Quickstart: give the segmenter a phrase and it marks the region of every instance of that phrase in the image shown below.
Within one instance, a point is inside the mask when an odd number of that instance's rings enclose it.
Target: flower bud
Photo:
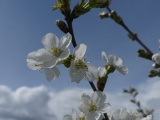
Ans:
[[[64,22],[60,20],[56,20],[56,24],[60,30],[64,32],[64,33],[68,33],[69,31],[67,26]]]
[[[89,10],[90,12],[90,8],[85,8],[82,6],[86,3],[83,2],[82,3],[78,3],[74,8],[71,14],[72,18],[75,19],[84,14],[88,12]]]
[[[115,22],[119,24],[123,21],[121,17],[117,15],[116,11],[113,11],[112,9],[110,16],[110,18],[114,20]]]
[[[101,12],[100,14],[99,12],[99,16],[102,20],[104,18],[108,18],[109,17],[109,13],[107,12]]]
[[[140,49],[136,52],[138,52],[138,56],[146,59],[151,60],[152,54],[153,53],[150,53],[147,51]]]

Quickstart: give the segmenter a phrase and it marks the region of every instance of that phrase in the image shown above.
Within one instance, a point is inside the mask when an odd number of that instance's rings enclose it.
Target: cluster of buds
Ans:
[[[112,0],[88,0],[86,3],[85,0],[81,0],[81,2],[77,3],[71,12],[70,5],[70,0],[58,0],[58,3],[55,3],[52,8],[53,8],[53,10],[57,9],[61,9],[60,10],[64,16],[65,15],[67,17],[72,17],[70,18],[75,19],[84,14],[88,12],[89,11],[91,10],[89,9],[96,8],[104,8],[110,5],[111,1]]]

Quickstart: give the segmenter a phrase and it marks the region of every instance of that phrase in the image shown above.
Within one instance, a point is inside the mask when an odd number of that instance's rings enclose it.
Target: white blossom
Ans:
[[[97,68],[93,66],[88,64],[85,60],[84,56],[87,48],[86,45],[82,44],[78,45],[76,48],[75,46],[74,53],[74,60],[71,61],[70,70],[70,76],[72,80],[73,83],[74,81],[78,83],[84,78],[88,80],[88,81],[92,81],[96,79],[98,74],[98,70]]]
[[[122,64],[122,59],[114,55],[110,55],[107,57],[105,52],[102,52],[102,58],[106,61],[108,65],[110,65],[117,69],[119,72],[125,75],[128,73],[128,68],[126,67]]]
[[[103,113],[106,113],[110,105],[107,103],[105,103],[106,97],[107,96],[103,93],[99,91],[97,91],[93,93],[91,97],[88,95],[84,93],[82,96],[80,101],[78,105],[80,111],[84,113],[86,115],[86,119],[89,120],[99,120],[100,117],[103,116]]]
[[[152,115],[147,116],[146,118],[142,118],[140,114],[136,111],[137,112],[133,111],[130,111],[125,108],[124,108],[117,110],[111,113],[110,118],[110,120],[152,120]]]
[[[70,52],[69,48],[67,47],[70,45],[72,37],[70,33],[68,33],[59,40],[56,35],[53,34],[53,33],[49,33],[47,34],[42,38],[42,42],[44,45],[46,49],[50,55],[51,57],[52,55],[52,59],[54,59],[55,64],[49,67],[54,67],[57,63],[65,59],[69,56]]]
[[[157,63],[160,64],[160,53],[157,53],[152,56],[152,60]]]
[[[49,55],[47,50],[42,48],[43,49],[40,49],[36,51],[34,51],[28,54],[27,59],[27,65],[30,69],[35,70],[44,70],[45,72],[46,78],[47,80],[51,80],[55,79],[55,78],[60,76],[60,73],[58,69],[55,65],[55,62],[53,58]],[[50,66],[53,66],[54,64],[54,67],[50,68]]]
[[[86,120],[86,116],[81,112],[78,114],[73,108],[72,110],[72,115],[65,115],[63,119],[64,120]]]

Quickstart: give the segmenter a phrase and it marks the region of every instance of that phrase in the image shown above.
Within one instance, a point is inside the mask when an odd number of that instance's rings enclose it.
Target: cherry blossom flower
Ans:
[[[88,80],[88,81],[92,81],[96,79],[98,74],[98,69],[96,67],[92,66],[87,63],[86,62],[84,57],[87,47],[85,46],[87,45],[82,44],[78,45],[76,48],[75,46],[74,53],[74,60],[71,61],[70,70],[70,76],[72,80],[73,83],[74,81],[78,83],[84,78]]]
[[[128,73],[128,68],[126,67],[122,64],[122,59],[114,55],[110,55],[107,57],[105,52],[102,52],[102,58],[106,61],[108,65],[110,65],[117,69],[119,72],[125,75]]]
[[[78,114],[73,108],[72,110],[72,115],[65,115],[63,119],[64,120],[86,120],[86,116],[81,112]]]
[[[49,67],[55,65],[55,62],[53,58],[49,55],[47,50],[42,48],[43,49],[40,49],[36,51],[34,51],[28,54],[27,59],[27,65],[30,69],[35,70],[45,70],[46,79],[48,80],[52,80],[55,79],[55,78],[60,76],[60,73],[57,67],[55,66],[51,68]]]
[[[70,51],[68,47],[70,45],[72,37],[70,33],[68,33],[59,40],[57,37],[57,36],[52,33],[49,33],[45,35],[42,39],[42,43],[43,43],[45,47],[48,52],[49,55],[53,57],[51,58],[54,59],[55,64],[49,67],[53,67],[59,62],[60,62],[68,57],[70,53]]]
[[[145,118],[142,118],[140,114],[136,111],[137,112],[133,111],[130,111],[125,108],[117,110],[115,112],[111,113],[110,120],[152,120],[152,116],[150,115]]]
[[[82,96],[82,97],[78,105],[80,111],[84,113],[86,115],[86,119],[89,120],[99,120],[100,117],[103,116],[103,113],[106,113],[110,105],[107,103],[105,103],[106,97],[107,96],[103,93],[99,91],[97,91],[93,93],[91,97],[88,95],[84,93]]]
[[[152,60],[157,63],[160,64],[160,53],[157,53],[152,56]]]

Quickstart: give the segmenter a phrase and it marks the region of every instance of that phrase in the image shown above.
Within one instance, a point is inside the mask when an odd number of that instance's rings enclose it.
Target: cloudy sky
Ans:
[[[43,71],[33,71],[28,68],[26,64],[26,60],[28,53],[44,47],[41,42],[42,37],[49,32],[56,34],[59,38],[64,35],[55,25],[55,20],[60,19],[65,20],[59,11],[60,10],[52,11],[51,7],[57,0],[33,0],[35,1],[27,0],[0,0],[0,53],[1,57],[0,68],[0,120],[47,120],[61,120],[65,114],[71,113],[72,108],[77,109],[77,102],[83,92],[91,94],[92,92],[88,83],[84,80],[79,84],[70,82],[70,78],[68,74],[68,70],[62,66],[58,66],[61,72],[61,77],[49,83],[45,78]],[[123,63],[129,68],[129,73],[125,76],[117,72],[117,71],[110,75],[105,90],[107,94],[107,102],[111,103],[111,108],[115,109],[123,107],[127,107],[131,109],[136,109],[129,101],[130,97],[122,93],[123,88],[128,88],[131,86],[137,88],[140,93],[138,97],[142,102],[143,108],[151,108],[155,109],[155,120],[158,120],[158,116],[160,113],[160,95],[159,91],[160,83],[160,78],[149,79],[147,76],[148,72],[152,67],[152,62],[137,57],[137,50],[142,47],[136,43],[130,40],[127,36],[127,32],[122,28],[109,19],[105,19],[101,20],[98,16],[99,12],[107,10],[105,9],[93,9],[88,13],[75,20],[73,24],[76,39],[78,44],[84,43],[88,46],[86,56],[87,60],[97,67],[105,64],[101,57],[101,51],[105,51],[107,54],[115,54],[123,59]],[[139,38],[150,48],[153,53],[158,52],[158,41],[160,38],[160,23],[159,25],[160,17],[159,15],[160,7],[159,8],[160,0],[124,0],[122,1],[113,1],[110,7],[118,12],[124,20],[127,25],[135,32],[138,33]],[[72,8],[77,1],[79,0],[74,0],[72,4]],[[70,46],[72,52],[74,47]]]

